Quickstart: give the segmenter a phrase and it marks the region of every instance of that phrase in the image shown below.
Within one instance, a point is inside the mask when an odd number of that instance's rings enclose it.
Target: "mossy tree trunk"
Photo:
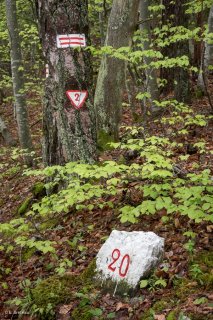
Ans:
[[[102,59],[97,81],[97,84],[95,94],[95,101],[94,99],[96,113],[98,133],[98,138],[100,141],[102,137],[109,137],[113,140],[118,140],[118,129],[121,118],[122,96],[123,90],[125,86],[125,73],[126,65],[124,61],[104,55]],[[138,0],[114,0],[111,11],[108,23],[107,33],[105,41],[105,46],[111,46],[116,49],[122,47],[126,47],[130,45],[130,41],[136,25],[138,13]]]
[[[92,75],[92,71],[89,52],[81,48],[57,48],[56,39],[57,35],[72,34],[85,34],[87,46],[89,43],[88,8],[87,0],[67,0],[63,1],[55,0],[37,0],[40,30],[40,34],[44,55],[49,66],[49,76],[46,80],[43,113],[43,132],[44,136],[43,147],[43,154],[45,165],[63,164],[70,161],[74,161],[93,162],[96,156],[96,141],[95,116],[93,108]],[[66,95],[67,90],[88,90],[89,96],[85,104],[82,108],[77,110],[72,107],[70,102]]]
[[[7,23],[9,34],[11,49],[11,65],[13,85],[13,89],[15,101],[16,113],[16,117],[18,128],[18,132],[20,144],[23,149],[32,150],[32,143],[29,126],[27,109],[25,96],[24,91],[24,84],[23,69],[21,49],[21,44],[19,34],[17,17],[16,6],[16,0],[5,0],[6,9]],[[26,162],[31,165],[31,161],[30,157],[26,157]]]

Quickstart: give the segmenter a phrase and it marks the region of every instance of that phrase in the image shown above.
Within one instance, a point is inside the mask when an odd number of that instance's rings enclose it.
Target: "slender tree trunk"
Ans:
[[[105,36],[104,35],[104,13],[105,12],[101,11],[99,13],[99,26],[100,34],[101,42],[101,46],[105,45],[104,44],[104,40]],[[102,6],[103,5],[99,6],[102,7]]]
[[[32,143],[29,126],[25,94],[23,93],[24,87],[23,69],[22,62],[21,47],[18,26],[16,10],[16,0],[5,0],[6,7],[7,23],[8,27],[11,46],[11,64],[13,84],[13,90],[15,99],[16,111],[16,117],[17,121],[19,138],[20,142],[22,148],[30,150],[32,149]],[[27,159],[28,163],[29,163],[29,158]]]
[[[150,4],[150,0],[140,0],[139,7],[141,24],[140,25],[140,29],[146,37],[148,41],[144,41],[144,50],[148,50],[150,49],[151,39],[150,40],[151,34],[150,29],[149,12],[148,7]],[[151,113],[156,113],[154,112],[159,111],[153,103],[154,100],[158,100],[159,98],[159,94],[157,82],[156,70],[152,69],[149,66],[146,70],[146,86],[145,86],[151,97],[150,101],[151,105]],[[151,63],[152,59],[145,56],[144,61],[147,66]]]
[[[208,74],[208,68],[211,64],[213,67],[213,45],[212,41],[210,42],[206,42],[204,45],[203,54],[201,54],[200,71],[198,78],[198,87],[204,92],[206,92],[206,90],[203,77],[203,72],[207,72],[205,73]],[[212,5],[209,12],[208,21],[208,31],[209,33],[213,33],[213,5]]]
[[[15,146],[16,144],[16,143],[12,137],[10,132],[7,127],[2,118],[0,116],[0,132],[6,144],[6,145],[11,146]]]
[[[126,65],[124,61],[104,55],[102,59],[97,81],[97,84],[95,94],[95,106],[97,119],[98,137],[99,144],[101,145],[106,136],[114,140],[118,140],[118,128],[121,118],[122,93],[125,86],[125,75]],[[138,0],[114,0],[113,3],[109,19],[107,33],[105,43],[106,46],[111,46],[116,49],[122,47],[130,46],[130,42],[137,21],[138,5]]]
[[[163,11],[162,18],[162,25],[168,25],[168,23],[171,27],[175,26],[175,17],[174,15],[176,3],[175,1],[167,0],[162,0],[162,4],[166,7]],[[161,70],[161,74],[160,78],[166,80],[167,82],[163,90],[164,93],[166,94],[174,90],[174,72],[171,72],[171,69],[167,68],[162,68]],[[163,56],[171,58],[175,56],[176,50],[176,44],[170,44],[170,45],[163,48],[162,51]]]
[[[96,139],[95,116],[93,104],[92,75],[92,71],[89,52],[81,48],[57,48],[56,39],[56,35],[81,34],[85,34],[87,46],[89,43],[89,38],[88,15],[87,0],[67,0],[63,1],[57,0],[38,0],[38,12],[40,28],[40,34],[44,55],[49,66],[49,76],[46,81],[44,101],[43,120],[44,141],[43,148],[44,161],[46,165],[63,164],[67,162],[81,160],[85,162],[92,162],[96,157]],[[66,95],[67,90],[88,90],[89,95],[85,105],[80,109],[77,110],[72,107],[69,100]]]
[[[211,40],[211,42],[206,43],[206,48],[205,53],[206,51],[205,60],[205,67],[212,66],[213,66],[213,40]],[[213,4],[210,9],[208,20],[208,31],[209,33],[213,33]]]
[[[181,102],[189,102],[190,98],[189,74],[187,70],[183,68],[179,67],[175,69],[175,82],[176,80],[175,89],[175,99]],[[188,4],[188,0],[176,0],[175,13],[175,18],[177,27],[179,25],[183,26],[187,28],[188,26],[188,22],[189,16],[185,13],[186,7],[187,2]],[[177,52],[176,56],[189,56],[189,44],[188,40],[186,41],[182,41],[177,43],[176,48],[176,52]]]

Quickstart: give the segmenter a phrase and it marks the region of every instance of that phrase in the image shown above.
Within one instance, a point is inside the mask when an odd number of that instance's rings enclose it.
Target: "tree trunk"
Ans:
[[[18,26],[16,10],[16,0],[5,0],[6,7],[7,23],[8,27],[11,46],[11,64],[13,84],[13,90],[15,99],[16,113],[16,117],[17,121],[19,138],[20,142],[22,148],[30,150],[32,149],[32,143],[29,126],[25,94],[23,93],[24,87],[23,69],[22,62],[21,47]],[[27,161],[29,164],[29,157]]]
[[[96,140],[95,117],[93,106],[92,75],[92,71],[89,52],[78,48],[57,48],[56,39],[56,35],[81,34],[85,34],[87,46],[89,42],[88,13],[87,0],[67,0],[63,1],[57,0],[38,0],[38,12],[40,28],[40,34],[44,55],[49,66],[49,76],[46,81],[44,101],[43,122],[44,139],[43,148],[44,161],[46,165],[63,164],[70,161],[76,161],[81,160],[85,162],[92,162],[96,157]],[[82,108],[77,110],[72,107],[66,95],[67,90],[88,90],[89,94],[86,104]]]
[[[200,70],[197,83],[198,87],[203,93],[207,93],[206,90],[204,80],[205,74],[207,75],[208,75],[208,68],[210,65],[213,66],[213,44],[211,39],[211,42],[205,42],[203,46],[203,52],[201,55]],[[212,5],[209,12],[208,21],[208,31],[209,33],[213,33],[213,7]],[[204,72],[206,73],[204,74],[203,74]]]
[[[140,0],[139,8],[140,14],[140,19],[141,23],[140,25],[140,29],[145,35],[148,40],[144,42],[144,50],[150,50],[151,38],[151,34],[149,16],[149,12],[148,7],[150,4],[150,0]],[[154,112],[159,111],[154,104],[153,101],[159,99],[159,94],[157,82],[156,70],[152,69],[148,67],[146,70],[146,86],[145,86],[151,97],[150,101],[151,105],[151,113],[156,113]],[[152,59],[148,57],[144,57],[144,61],[147,66],[151,63]]]
[[[6,145],[11,146],[15,146],[16,144],[16,143],[12,137],[9,130],[8,129],[4,122],[2,118],[0,116],[0,132],[6,144]]]
[[[207,67],[211,65],[212,67],[213,65],[213,42],[211,39],[211,43],[207,43],[206,46],[206,59],[205,64]],[[213,33],[213,4],[210,9],[208,20],[208,31],[209,33]]]
[[[102,59],[97,81],[97,84],[95,94],[95,104],[98,132],[98,139],[100,145],[102,143],[106,136],[113,140],[118,140],[118,128],[121,118],[122,95],[125,84],[125,75],[126,65],[124,61],[104,55]],[[122,47],[130,46],[130,42],[137,21],[138,5],[138,0],[114,0],[113,3],[109,19],[105,44],[107,46],[111,46],[116,49]]]
[[[189,75],[188,70],[187,70],[183,68],[179,67],[175,69],[175,82],[176,80],[175,89],[175,99],[179,101],[180,102],[189,102],[190,96]],[[189,17],[185,12],[186,8],[187,0],[176,0],[175,13],[176,26],[183,26],[187,28],[188,26],[188,21]],[[189,56],[189,44],[188,40],[184,41],[181,41],[177,43],[176,48],[176,52],[177,52],[176,56]]]
[[[162,0],[162,4],[166,7],[165,8],[162,13],[162,25],[170,25],[171,27],[175,26],[175,18],[174,13],[175,11],[176,1],[166,0]],[[161,74],[160,78],[166,80],[167,82],[164,88],[163,89],[164,94],[167,94],[174,90],[174,73],[173,71],[172,73],[170,68],[162,68],[161,70]],[[170,44],[170,45],[163,48],[162,49],[162,53],[164,57],[174,58],[176,51],[176,44]]]

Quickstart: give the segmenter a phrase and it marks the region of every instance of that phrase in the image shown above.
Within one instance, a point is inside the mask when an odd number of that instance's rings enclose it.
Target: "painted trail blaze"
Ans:
[[[86,46],[86,42],[85,35],[83,34],[69,34],[65,35],[57,35],[57,48],[63,48],[76,47],[81,46],[79,47],[84,47]]]

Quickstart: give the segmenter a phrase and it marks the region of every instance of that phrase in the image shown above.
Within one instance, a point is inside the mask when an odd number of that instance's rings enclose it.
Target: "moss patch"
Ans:
[[[202,251],[195,256],[191,264],[197,264],[199,267],[201,271],[201,273],[195,274],[192,272],[190,272],[190,276],[193,280],[194,279],[199,282],[199,284],[203,286],[207,289],[212,289],[213,287],[213,252],[207,251]]]
[[[153,308],[155,312],[161,312],[165,309],[168,308],[169,304],[167,301],[163,300],[160,300],[156,302],[155,303],[152,308]]]
[[[73,293],[77,291],[81,290],[82,287],[88,286],[91,291],[93,279],[95,272],[95,265],[96,267],[95,261],[92,261],[86,269],[82,274],[78,276],[65,274],[65,275],[61,277],[57,276],[53,276],[41,281],[36,287],[31,290],[32,296],[32,305],[34,305],[39,309],[44,311],[42,316],[45,320],[48,315],[50,306],[54,310],[57,305],[61,303],[66,303],[73,297]],[[77,315],[80,311],[76,310]],[[52,319],[50,316],[49,314],[49,318]],[[90,319],[90,318],[84,318],[86,319]],[[80,319],[85,319],[83,318],[79,318]]]
[[[74,320],[80,320],[78,319],[85,320],[89,320],[93,318],[93,316],[90,311],[90,307],[88,306],[83,306],[85,307],[79,306],[76,308],[75,308],[71,315],[71,319]]]
[[[185,279],[179,279],[175,284],[174,295],[180,299],[184,301],[187,296],[196,292],[198,287],[198,283],[195,281],[187,279],[183,278]]]
[[[34,254],[36,251],[36,249],[34,248],[29,248],[25,250],[24,251],[22,257],[23,261],[25,262],[31,258]]]
[[[95,276],[96,264],[96,260],[94,260],[96,259],[92,260],[88,266],[83,272],[80,276],[80,278],[83,284],[90,284],[94,281],[92,281]]]
[[[104,130],[100,130],[98,133],[97,141],[98,147],[99,150],[102,151],[108,150],[112,150],[114,148],[111,148],[108,144],[108,143],[113,142],[114,142],[114,141],[111,135],[110,135],[106,132]]]
[[[50,304],[53,306],[55,306],[61,302],[66,300],[66,299],[69,294],[69,292],[68,287],[65,286],[63,281],[62,280],[54,276],[42,281],[33,289],[32,290],[32,296],[33,300],[37,307],[46,309],[45,308]]]
[[[24,201],[19,207],[17,211],[17,212],[20,216],[26,213],[30,206],[32,198],[30,197],[29,197],[24,200]]]
[[[203,271],[207,271],[206,268],[213,268],[213,252],[209,251],[201,251],[201,252],[197,254],[193,260],[193,263],[198,263],[201,267],[202,268],[205,270]]]
[[[34,184],[32,188],[32,192],[34,197],[37,199],[38,199],[45,196],[46,194],[46,189],[44,183],[40,182],[38,182]]]

